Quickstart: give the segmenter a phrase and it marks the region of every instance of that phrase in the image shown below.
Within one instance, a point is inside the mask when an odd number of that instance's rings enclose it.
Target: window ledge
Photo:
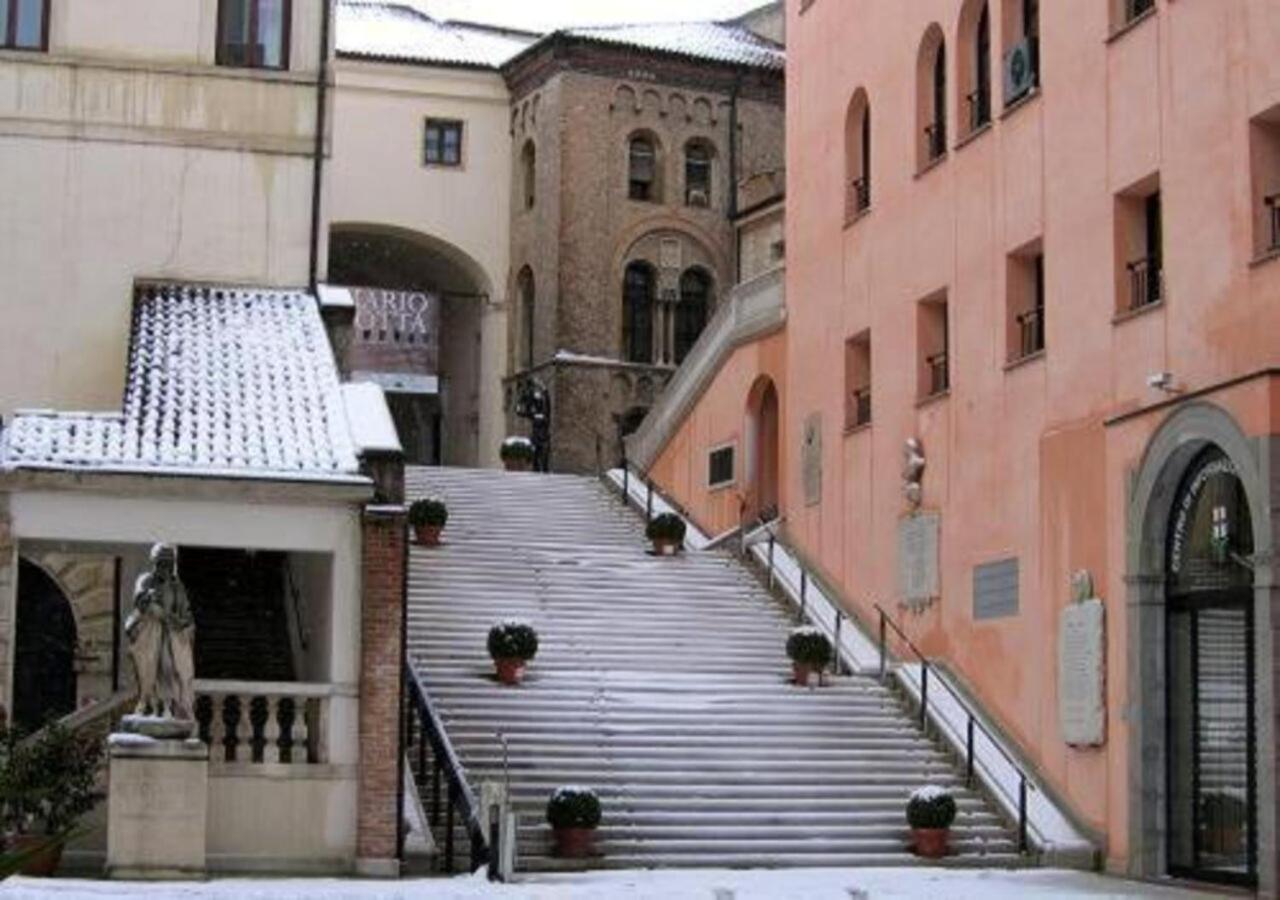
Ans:
[[[847,437],[871,430],[873,422],[871,421],[864,422],[851,425],[848,425],[844,428],[843,435]]]
[[[943,153],[929,161],[917,170],[914,176],[915,179],[920,179],[946,162],[950,155],[945,150]]]
[[[1027,365],[1044,359],[1046,355],[1046,349],[1041,349],[1035,352],[1009,360],[1003,367],[1005,372],[1009,372],[1023,367]]]
[[[945,400],[949,398],[951,391],[949,387],[948,389],[924,396],[917,399],[916,404],[917,409],[923,408]]]
[[[971,131],[955,143],[954,148],[957,152],[985,135],[993,129],[993,122],[989,121]]]
[[[1105,43],[1109,44],[1117,41],[1136,29],[1149,20],[1154,18],[1158,12],[1158,6],[1153,5],[1151,8],[1132,19],[1112,29],[1105,40]]]
[[[849,229],[867,217],[871,212],[874,207],[868,206],[863,209],[858,211],[851,216],[846,216],[844,224],[844,229]]]
[[[1042,93],[1041,86],[1037,82],[1029,91],[1013,101],[1006,104],[1004,109],[1001,114],[1001,120],[1008,119],[1019,111],[1029,106],[1033,105],[1035,101],[1039,99]]]
[[[1118,312],[1113,316],[1112,325],[1119,325],[1137,318],[1141,317],[1157,310],[1163,309],[1165,305],[1165,301],[1163,298],[1159,300],[1139,307]]]
[[[715,483],[716,484],[708,484],[707,489],[708,493],[720,493],[736,486],[737,482],[736,478],[728,481]]]
[[[1254,256],[1249,263],[1249,268],[1256,268],[1265,265],[1273,260],[1280,259],[1280,245],[1263,251]]]

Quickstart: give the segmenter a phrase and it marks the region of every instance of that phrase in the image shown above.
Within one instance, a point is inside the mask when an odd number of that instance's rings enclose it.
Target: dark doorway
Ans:
[[[1170,874],[1201,880],[1250,885],[1257,881],[1255,681],[1252,554],[1254,549],[1250,513],[1243,485],[1228,458],[1214,447],[1198,456],[1185,477],[1173,509],[1167,544],[1167,669],[1168,849]]]
[[[76,706],[75,654],[77,639],[76,623],[70,603],[57,584],[43,569],[25,560],[20,560],[19,571],[13,701],[13,722],[24,730],[35,730],[50,720],[60,718],[74,711]]]

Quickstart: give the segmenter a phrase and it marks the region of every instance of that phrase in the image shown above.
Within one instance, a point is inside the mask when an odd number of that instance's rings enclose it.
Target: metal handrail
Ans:
[[[474,872],[501,857],[495,834],[491,836],[482,821],[477,800],[465,777],[465,771],[447,735],[442,721],[417,672],[406,662],[407,707],[405,712],[406,746],[413,744],[414,724],[416,719],[419,738],[416,743],[416,782],[420,785],[426,781],[428,774],[427,747],[429,743],[432,755],[430,824],[433,829],[439,826],[442,801],[442,777],[447,780],[443,863],[445,872],[452,875],[454,868],[454,830],[455,816],[460,810],[470,843],[470,871]],[[494,868],[490,866],[490,879],[496,876]]]
[[[975,731],[979,729],[999,752],[1018,775],[1018,821],[1019,851],[1025,854],[1029,850],[1028,833],[1027,798],[1029,790],[1035,790],[1023,769],[997,738],[977,717],[973,710],[956,691],[948,691],[967,717],[966,734],[966,786],[972,789],[975,772]],[[884,681],[887,675],[888,649],[887,645],[888,629],[892,630],[918,659],[921,665],[920,700],[920,721],[922,729],[927,725],[929,676],[933,667],[929,659],[925,656],[879,604],[874,604],[879,617],[880,681]]]

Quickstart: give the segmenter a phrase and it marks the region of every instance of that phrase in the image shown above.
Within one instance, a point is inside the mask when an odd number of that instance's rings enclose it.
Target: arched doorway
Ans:
[[[1249,505],[1243,485],[1230,459],[1217,446],[1208,446],[1192,461],[1175,498],[1166,544],[1166,669],[1167,673],[1168,867],[1171,874],[1203,880],[1253,883],[1257,877],[1255,679],[1253,640],[1254,541]]]
[[[747,413],[745,468],[747,483],[744,501],[746,518],[750,521],[775,519],[779,514],[780,416],[778,392],[772,379],[762,375],[754,384],[748,396]]]
[[[57,719],[74,711],[76,706],[75,654],[77,641],[76,623],[70,603],[58,584],[38,566],[22,558],[19,568],[13,695],[13,722],[24,730],[34,730],[50,719]]]

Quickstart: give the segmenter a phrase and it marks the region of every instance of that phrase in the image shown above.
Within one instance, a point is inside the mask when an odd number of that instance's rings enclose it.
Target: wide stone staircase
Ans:
[[[559,785],[588,785],[599,791],[604,814],[591,867],[907,865],[915,862],[903,813],[909,792],[927,783],[953,788],[961,811],[952,832],[952,864],[1007,865],[1022,863],[1013,834],[984,798],[964,787],[961,769],[921,728],[896,694],[870,675],[830,676],[824,688],[791,685],[783,643],[796,621],[743,563],[725,550],[660,559],[647,553],[642,520],[596,479],[419,467],[407,474],[409,496],[441,495],[451,510],[443,547],[411,551],[408,612],[410,661],[434,703],[474,790],[484,781],[508,782],[519,819],[517,870],[530,872],[583,866],[553,859],[543,813],[548,795]],[[497,684],[485,646],[489,626],[511,616],[534,624],[542,646],[521,687]],[[455,842],[465,847],[465,832],[458,827]]]

